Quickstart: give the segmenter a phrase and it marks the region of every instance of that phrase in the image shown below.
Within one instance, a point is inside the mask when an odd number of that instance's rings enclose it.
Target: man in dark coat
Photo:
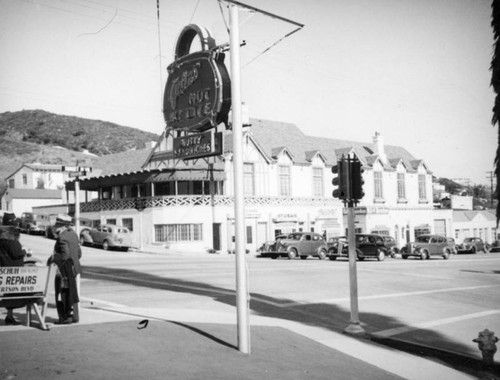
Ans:
[[[24,257],[26,253],[19,241],[19,230],[13,226],[0,226],[0,267],[24,266]],[[22,307],[26,305],[25,300],[5,300],[0,303],[7,309],[7,315],[5,319],[5,325],[16,325],[21,324],[14,318],[13,309]]]
[[[60,323],[79,323],[79,295],[81,267],[80,260],[82,253],[78,236],[73,229],[73,223],[69,223],[62,228],[58,235],[54,248],[53,262],[58,266],[61,276],[56,276],[55,282],[56,292],[56,303],[58,311]]]

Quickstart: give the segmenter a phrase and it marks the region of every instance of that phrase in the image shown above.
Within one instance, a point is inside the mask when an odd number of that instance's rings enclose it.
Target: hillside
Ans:
[[[153,133],[147,132],[134,128],[122,126],[108,122],[50,113],[42,110],[24,110],[26,111],[0,113],[0,191],[5,187],[5,178],[24,163],[35,163],[76,165],[77,159],[80,165],[91,166],[93,161],[99,156],[126,151],[132,149],[142,149],[147,142],[158,140],[159,136]]]

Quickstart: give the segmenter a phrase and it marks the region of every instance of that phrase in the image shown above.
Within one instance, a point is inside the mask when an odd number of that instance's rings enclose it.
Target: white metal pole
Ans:
[[[232,119],[233,153],[234,181],[235,221],[235,245],[236,267],[236,292],[238,335],[238,349],[244,353],[250,353],[249,314],[249,300],[246,268],[245,237],[245,221],[244,198],[243,175],[243,159],[242,155],[243,145],[241,111],[240,55],[238,6],[234,4],[230,4],[230,51],[231,75]]]
[[[75,232],[76,232],[78,236],[80,232],[80,190],[79,177],[76,177],[75,184]]]
[[[349,266],[350,290],[350,307],[351,305],[350,323],[344,331],[350,334],[365,334],[365,330],[361,327],[359,319],[358,302],[357,270],[356,265],[357,256],[355,242],[355,224],[354,209],[350,203],[348,209],[348,244]]]

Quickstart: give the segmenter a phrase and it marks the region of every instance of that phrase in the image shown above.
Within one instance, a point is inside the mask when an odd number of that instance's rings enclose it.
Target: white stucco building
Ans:
[[[376,133],[371,142],[365,143],[308,136],[293,124],[253,119],[250,127],[244,128],[243,146],[246,238],[247,247],[251,252],[278,233],[296,231],[313,231],[332,236],[344,235],[347,224],[343,204],[332,196],[332,167],[342,155],[355,155],[362,162],[365,196],[356,209],[356,231],[384,233],[394,236],[400,244],[418,234],[434,232],[436,228],[451,233],[451,214],[435,221],[433,212],[431,172],[423,160],[417,159],[402,147],[385,145],[381,135]],[[215,157],[186,161],[172,158],[172,131],[166,130],[154,148],[103,157],[96,165],[101,175],[80,180],[80,189],[99,192],[99,199],[81,204],[81,216],[105,223],[121,224],[132,228],[135,244],[160,244],[177,249],[198,250],[212,249],[225,252],[234,248],[234,222],[232,142],[231,131],[224,131],[223,154]],[[72,191],[75,182],[67,182],[67,188]]]

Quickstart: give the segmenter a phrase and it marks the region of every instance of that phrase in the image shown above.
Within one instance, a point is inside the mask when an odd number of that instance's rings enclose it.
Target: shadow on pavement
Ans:
[[[323,303],[298,303],[288,299],[280,299],[261,294],[251,293],[250,307],[253,312],[265,317],[277,318],[328,329],[341,334],[350,321],[350,310],[335,305]],[[83,266],[83,278],[113,281],[142,287],[190,294],[209,297],[219,302],[236,307],[236,296],[234,290],[217,287],[204,283],[163,277],[126,269],[105,267]],[[445,347],[453,346],[456,352],[464,352],[462,356],[434,347],[418,345],[410,342],[387,338],[378,338],[370,336],[371,331],[367,331],[368,340],[382,344],[414,354],[443,362],[460,371],[475,375],[485,375],[483,371],[487,370],[486,374],[496,373],[500,370],[497,366],[489,369],[483,368],[482,361],[473,357],[478,352],[471,352],[469,347],[458,341],[452,341],[448,337],[431,330],[419,329],[419,334],[425,334],[429,341],[443,342]],[[374,326],[376,331],[405,327],[409,327],[396,318],[385,314],[360,312],[360,320],[368,326]],[[212,340],[229,347],[236,348],[231,344],[212,336],[207,336]],[[179,325],[206,336],[207,334],[200,330],[188,325],[177,323]]]

